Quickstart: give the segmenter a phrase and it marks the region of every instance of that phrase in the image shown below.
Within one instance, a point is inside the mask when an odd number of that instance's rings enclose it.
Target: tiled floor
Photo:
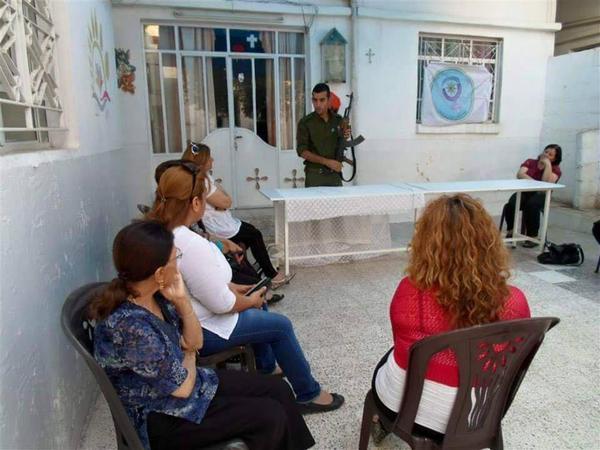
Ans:
[[[591,236],[551,228],[549,235],[555,242],[580,242],[584,247],[587,258],[584,266],[572,268],[543,266],[534,259],[539,250],[519,248],[511,250],[515,267],[512,282],[525,292],[534,316],[559,316],[562,322],[549,333],[530,369],[512,407],[504,421],[505,449],[587,449],[600,448],[600,393],[598,359],[600,352],[600,275],[593,273],[600,249]],[[402,255],[354,263],[297,269],[297,275],[291,284],[283,289],[286,298],[272,309],[290,317],[315,375],[324,387],[346,395],[346,404],[338,411],[327,414],[308,416],[307,421],[317,441],[316,449],[356,449],[364,396],[369,388],[373,368],[382,355],[392,344],[388,315],[388,305],[406,263],[406,256]],[[92,414],[83,447],[97,449],[116,449],[110,416],[104,401],[100,396]],[[409,448],[396,438],[387,437],[380,449]]]

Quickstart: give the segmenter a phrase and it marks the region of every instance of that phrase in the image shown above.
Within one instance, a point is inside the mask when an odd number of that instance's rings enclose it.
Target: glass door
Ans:
[[[233,108],[232,114],[234,118],[232,130],[234,163],[237,184],[236,188],[238,207],[248,207],[269,206],[269,202],[260,194],[259,189],[263,187],[276,187],[278,176],[278,123],[276,105],[275,59],[267,57],[244,56],[242,57],[231,57],[231,85]]]

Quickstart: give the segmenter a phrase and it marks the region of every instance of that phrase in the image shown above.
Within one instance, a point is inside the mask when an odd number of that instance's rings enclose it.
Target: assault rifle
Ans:
[[[352,181],[356,175],[357,167],[355,152],[355,147],[365,140],[362,134],[355,138],[351,134],[350,140],[346,140],[344,135],[346,130],[349,128],[350,124],[349,122],[353,99],[353,93],[350,92],[348,105],[345,109],[342,121],[338,130],[338,143],[336,151],[336,160],[342,162],[346,162],[352,165],[352,174],[349,179],[344,179],[342,171],[339,174],[341,179],[347,182]],[[345,152],[349,147],[351,150],[352,159],[345,158]]]

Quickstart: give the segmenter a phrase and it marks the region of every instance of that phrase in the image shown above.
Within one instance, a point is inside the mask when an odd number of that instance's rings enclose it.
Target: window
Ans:
[[[55,60],[54,53],[57,38],[49,9],[48,0],[3,0],[0,9],[0,50],[0,146],[15,143],[49,143],[48,131],[64,131],[60,126],[60,119],[62,110],[55,78]]]
[[[199,142],[216,129],[234,126],[251,130],[266,143],[278,149],[289,150],[294,148],[295,124],[305,113],[306,107],[305,83],[304,34],[295,32],[199,27],[179,25],[143,24],[152,144],[154,153],[180,153],[188,140]]]
[[[498,102],[499,78],[501,71],[501,47],[502,41],[497,39],[466,37],[447,35],[419,34],[418,70],[417,122],[421,123],[421,105],[423,88],[424,68],[431,61],[470,65],[484,65],[492,75],[493,84],[491,96],[490,107],[488,114],[488,122],[497,122],[498,114]]]

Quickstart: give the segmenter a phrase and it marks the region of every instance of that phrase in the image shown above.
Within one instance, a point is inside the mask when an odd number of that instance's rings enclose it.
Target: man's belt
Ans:
[[[316,174],[327,175],[335,174],[336,172],[324,166],[320,167],[315,167],[305,166],[305,172],[318,173]]]

